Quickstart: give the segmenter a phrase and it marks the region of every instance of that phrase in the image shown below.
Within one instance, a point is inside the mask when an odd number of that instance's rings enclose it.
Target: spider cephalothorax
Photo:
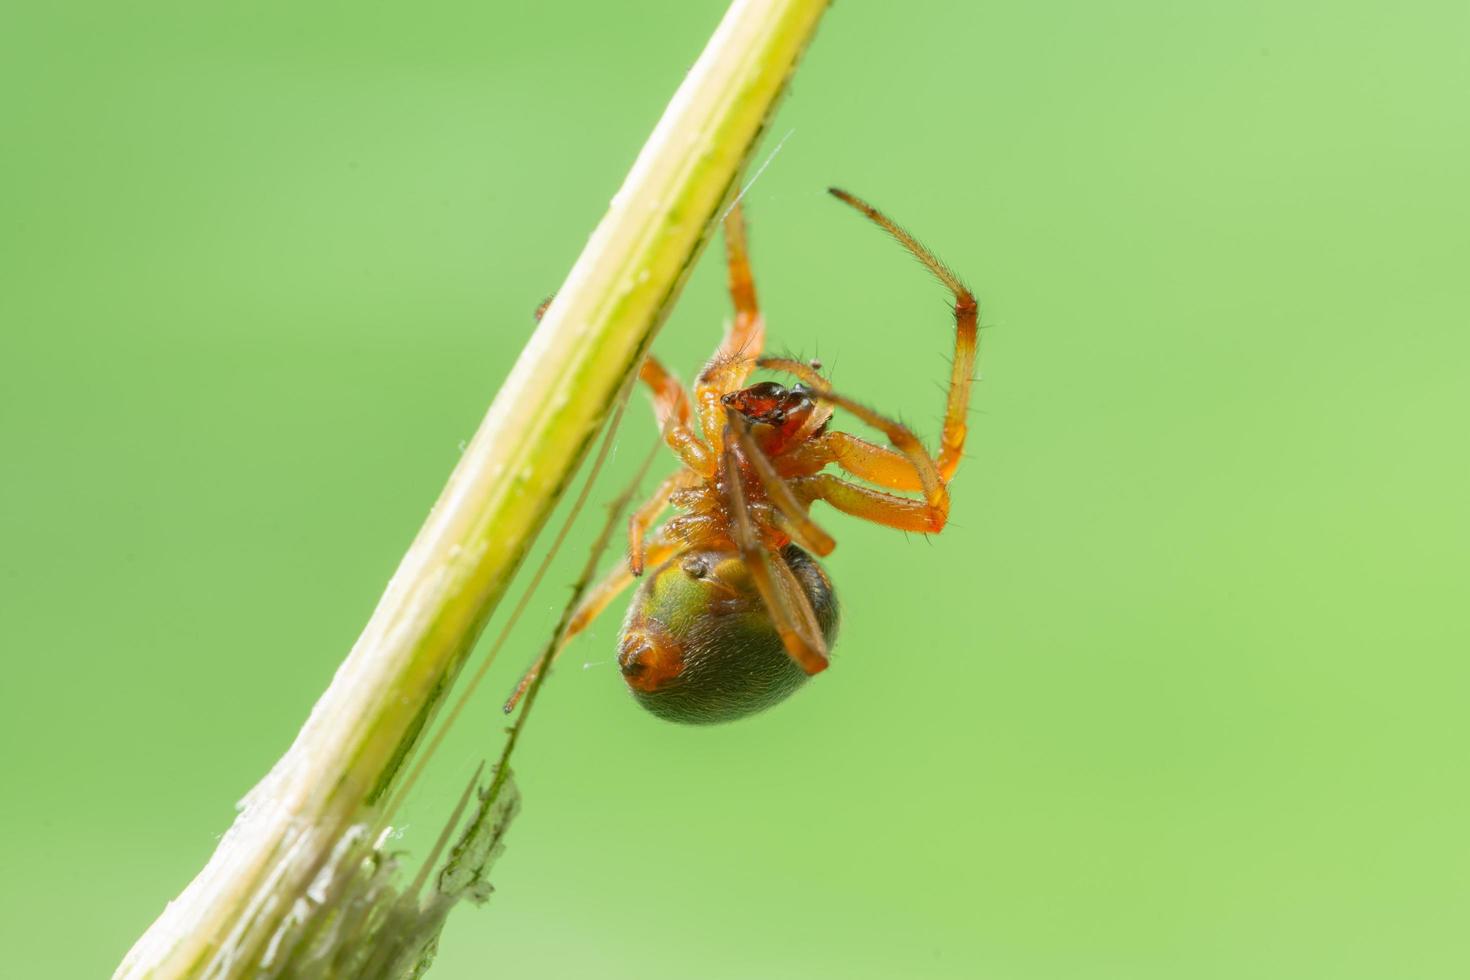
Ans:
[[[721,396],[721,404],[738,414],[748,424],[757,446],[768,456],[779,455],[791,446],[804,442],[815,436],[831,417],[831,410],[823,406],[805,385],[798,384],[789,389],[777,383],[767,381],[758,383]]]
[[[729,286],[736,313],[718,350],[696,379],[692,395],[650,355],[639,373],[650,389],[663,438],[683,463],[630,518],[628,559],[587,595],[572,617],[561,645],[583,629],[627,586],[648,569],[625,619],[619,642],[618,665],[636,701],[661,718],[688,723],[722,722],[761,710],[787,697],[810,676],[826,668],[839,621],[835,591],[816,558],[832,552],[836,542],[808,516],[811,503],[820,500],[842,512],[890,527],[927,533],[943,529],[949,512],[948,484],[961,460],[976,347],[977,307],[973,296],[954,274],[900,227],[865,202],[835,188],[830,192],[874,221],[923,263],[955,295],[955,350],[939,453],[932,455],[907,427],[832,389],[818,363],[760,356],[765,330],[750,273],[742,212],[732,208],[725,225]],[[828,427],[839,409],[882,431],[891,446],[885,447]],[[756,368],[791,375],[798,383],[789,388],[773,381],[745,384]],[[654,530],[652,525],[669,504],[680,512]],[[832,464],[863,483],[824,472]]]

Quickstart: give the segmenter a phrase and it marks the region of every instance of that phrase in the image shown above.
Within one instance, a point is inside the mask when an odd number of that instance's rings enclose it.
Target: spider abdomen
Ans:
[[[652,571],[635,594],[620,636],[618,662],[634,698],[649,711],[667,720],[698,725],[727,721],[760,711],[786,698],[805,682],[807,675],[788,655],[739,553],[713,550],[690,550]],[[836,637],[839,610],[830,580],[815,559],[792,544],[779,554],[806,593],[829,650]]]

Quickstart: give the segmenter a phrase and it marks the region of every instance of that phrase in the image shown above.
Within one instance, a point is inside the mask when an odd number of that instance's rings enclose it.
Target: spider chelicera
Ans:
[[[867,203],[835,187],[829,191],[889,233],[953,293],[956,337],[939,452],[932,456],[910,428],[832,389],[816,362],[761,356],[765,332],[748,260],[744,220],[737,206],[724,223],[729,288],[735,311],[722,342],[697,378],[691,394],[650,354],[640,368],[664,439],[683,464],[630,516],[627,558],[587,594],[570,620],[558,648],[588,626],[633,580],[643,576],[620,633],[617,662],[637,702],[657,716],[686,724],[728,721],[770,707],[827,667],[838,624],[838,608],[831,580],[814,557],[830,554],[836,541],[809,517],[810,504],[820,500],[849,515],[902,530],[933,534],[945,528],[950,506],[948,487],[962,456],[977,343],[977,303],[958,277],[901,227]],[[839,408],[884,433],[891,449],[828,427]],[[793,376],[796,385],[745,381],[758,368]],[[509,712],[537,673],[534,665],[505,706]],[[655,530],[651,527],[669,504],[681,511]],[[857,483],[824,470],[831,464],[865,482]]]

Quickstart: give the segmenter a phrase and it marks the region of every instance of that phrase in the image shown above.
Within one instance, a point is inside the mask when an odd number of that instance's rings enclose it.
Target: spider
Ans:
[[[977,343],[977,300],[952,271],[885,214],[844,190],[828,191],[875,223],[929,269],[953,294],[956,337],[939,452],[932,456],[910,428],[832,389],[817,362],[762,356],[765,328],[750,269],[743,212],[733,207],[724,223],[728,284],[735,311],[722,342],[698,376],[691,395],[651,354],[642,364],[639,377],[648,387],[664,441],[682,463],[629,518],[627,559],[589,592],[574,612],[557,650],[582,631],[627,587],[642,577],[620,632],[617,662],[634,699],[653,714],[672,721],[697,724],[729,721],[771,707],[827,667],[838,624],[838,606],[831,580],[816,558],[831,553],[837,542],[808,515],[812,502],[823,501],[846,514],[901,530],[935,534],[946,526],[950,505],[948,487],[962,456]],[[839,408],[882,432],[891,446],[882,446],[828,427]],[[792,388],[769,380],[745,384],[755,368],[793,376]],[[538,672],[534,664],[504,707],[509,713]],[[669,504],[681,512],[654,530],[653,525]],[[824,470],[831,464],[865,482],[860,484]]]

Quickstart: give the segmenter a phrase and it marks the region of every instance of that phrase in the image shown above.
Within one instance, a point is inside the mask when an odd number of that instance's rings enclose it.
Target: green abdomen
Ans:
[[[727,721],[760,711],[786,698],[805,682],[808,676],[788,655],[740,556],[732,552],[690,551],[653,570],[636,593],[620,637],[619,663],[635,699],[660,718],[683,723],[704,724]],[[838,630],[838,608],[830,580],[812,556],[791,544],[780,555],[800,583],[830,650]]]

